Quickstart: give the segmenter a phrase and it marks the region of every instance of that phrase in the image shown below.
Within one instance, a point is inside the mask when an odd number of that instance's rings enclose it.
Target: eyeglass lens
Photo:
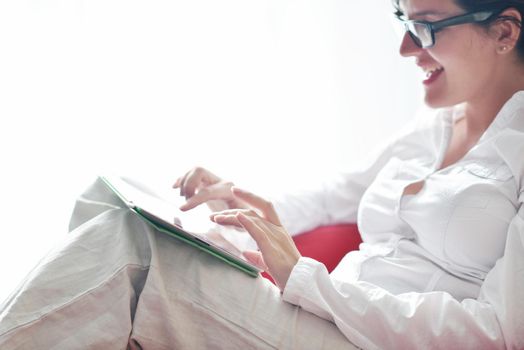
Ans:
[[[430,47],[433,43],[433,39],[432,35],[431,30],[428,26],[422,23],[410,22],[406,24],[406,29],[413,40],[417,46],[422,47]]]

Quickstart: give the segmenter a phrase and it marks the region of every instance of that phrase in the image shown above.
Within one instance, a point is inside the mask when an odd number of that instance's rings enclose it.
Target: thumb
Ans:
[[[266,265],[262,255],[261,252],[252,250],[247,250],[242,253],[247,260],[265,271],[269,270],[268,269],[267,265]]]

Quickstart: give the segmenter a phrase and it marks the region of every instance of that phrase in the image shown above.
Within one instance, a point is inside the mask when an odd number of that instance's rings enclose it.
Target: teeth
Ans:
[[[426,71],[426,77],[428,78],[434,73],[437,71],[439,71],[443,70],[443,67],[437,67]]]

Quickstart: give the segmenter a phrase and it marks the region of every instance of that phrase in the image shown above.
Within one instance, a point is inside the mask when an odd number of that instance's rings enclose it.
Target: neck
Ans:
[[[524,67],[519,66],[512,70],[508,70],[499,81],[493,81],[490,88],[484,89],[478,97],[465,103],[465,120],[467,124],[466,131],[468,138],[475,139],[480,137],[493,121],[503,106],[515,93],[524,89]]]

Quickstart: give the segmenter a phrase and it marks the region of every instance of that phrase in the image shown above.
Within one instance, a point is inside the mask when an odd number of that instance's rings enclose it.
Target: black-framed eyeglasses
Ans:
[[[397,19],[402,22],[406,31],[418,47],[425,48],[429,48],[435,45],[435,33],[446,27],[470,23],[480,23],[489,20],[502,11],[500,10],[483,10],[464,14],[445,19],[439,21],[431,22],[420,20],[406,20],[397,15]]]

